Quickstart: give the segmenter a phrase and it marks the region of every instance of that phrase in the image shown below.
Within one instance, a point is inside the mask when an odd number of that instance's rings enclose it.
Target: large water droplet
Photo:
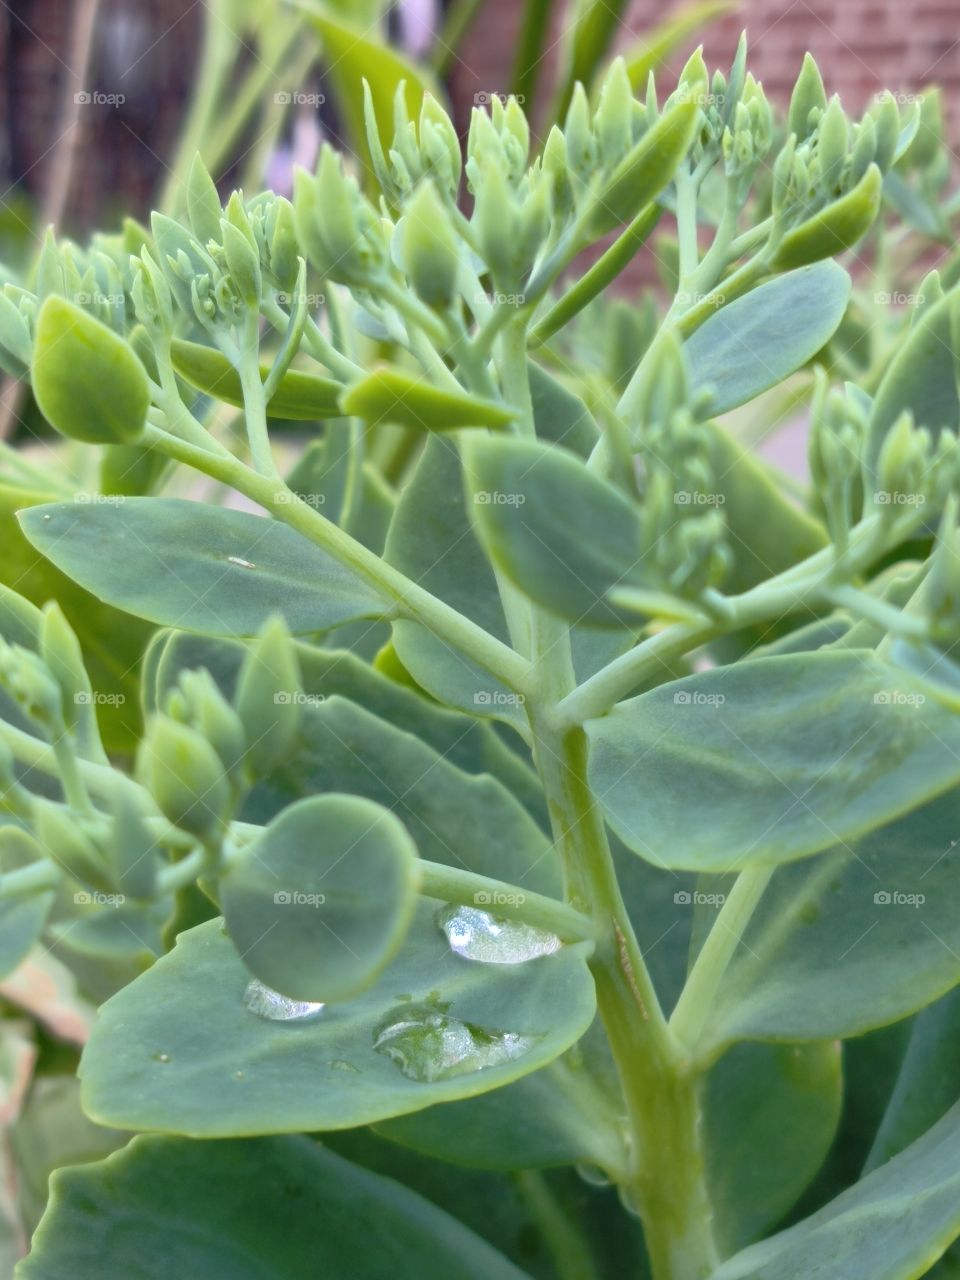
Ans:
[[[452,951],[466,958],[484,963],[503,964],[517,964],[556,952],[562,945],[561,940],[553,934],[519,921],[499,918],[475,907],[451,905],[440,910],[437,919],[447,938]]]
[[[247,1009],[258,1016],[273,1021],[294,1021],[313,1017],[325,1007],[323,1003],[295,1000],[281,994],[256,979],[252,979],[244,992],[243,1003]]]
[[[374,1048],[386,1056],[411,1080],[428,1083],[494,1067],[523,1056],[534,1046],[540,1037],[488,1029],[453,1018],[433,1004],[413,1004],[397,1007],[382,1022],[374,1037]]]

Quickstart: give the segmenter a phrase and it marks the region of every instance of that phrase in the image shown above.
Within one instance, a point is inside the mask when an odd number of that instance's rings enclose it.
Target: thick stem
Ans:
[[[620,1191],[641,1218],[655,1280],[705,1280],[719,1262],[712,1231],[712,1211],[705,1177],[698,1086],[666,1023],[621,896],[602,819],[586,778],[586,736],[580,727],[558,733],[534,720],[536,760],[545,789],[554,836],[564,867],[568,899],[580,910],[594,915],[599,938],[591,966],[597,989],[598,1007],[621,1080],[630,1131],[630,1170]]]
[[[322,548],[397,605],[399,614],[421,623],[515,690],[522,691],[529,673],[529,664],[521,655],[402,574],[295,495],[281,480],[257,474],[237,460],[199,449],[156,428],[147,427],[145,441],[167,455],[237,490]]]
[[[516,885],[482,876],[466,870],[422,860],[419,864],[420,892],[427,896],[462,905],[475,906],[496,916],[519,921],[552,933],[566,941],[587,941],[593,939],[593,921],[569,904],[539,894],[525,891]]]

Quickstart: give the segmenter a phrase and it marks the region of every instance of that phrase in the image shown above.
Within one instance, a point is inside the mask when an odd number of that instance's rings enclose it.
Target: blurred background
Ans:
[[[198,0],[13,0],[0,6],[0,258],[17,260],[39,228],[52,221],[80,238],[95,227],[117,227],[124,212],[144,217],[160,197],[173,165],[178,133],[186,118],[196,75],[209,57],[209,26],[240,34],[234,73],[215,91],[214,119],[236,112],[252,71],[261,73],[263,109],[249,113],[215,177],[252,181],[251,156],[263,162],[260,178],[283,190],[294,156],[308,161],[322,132],[349,146],[317,34],[307,26],[276,56],[270,31],[292,21],[291,10],[270,0],[251,5]],[[678,37],[653,50],[658,76],[674,73],[700,37],[709,67],[730,65],[741,28],[749,32],[752,68],[773,100],[785,104],[805,50],[813,52],[823,71],[828,92],[839,92],[847,109],[858,110],[882,87],[913,93],[934,81],[943,87],[954,127],[960,86],[960,45],[957,0],[743,0],[738,4],[691,5],[668,0],[638,0],[618,6],[606,52],[637,50],[648,33],[654,44],[672,24]],[[525,23],[535,21],[543,28],[529,79],[534,118],[543,120],[566,56],[566,38],[584,4],[519,0],[403,0],[386,14],[386,31],[393,44],[431,71],[448,94],[464,131],[476,96],[515,88]],[[334,8],[362,34],[382,25],[378,5],[348,0]],[[268,151],[260,143],[275,94],[291,99]]]

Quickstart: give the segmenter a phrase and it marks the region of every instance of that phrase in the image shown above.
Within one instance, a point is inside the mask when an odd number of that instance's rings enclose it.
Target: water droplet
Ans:
[[[319,1003],[292,999],[270,988],[257,979],[252,979],[248,985],[243,996],[243,1004],[251,1012],[263,1018],[273,1021],[288,1021],[301,1020],[315,1016],[324,1008],[324,1003]]]
[[[228,556],[228,562],[244,568],[255,569],[256,565],[255,564],[237,556]]]
[[[607,1187],[611,1185],[611,1180],[604,1170],[598,1165],[590,1162],[581,1162],[576,1165],[576,1171],[584,1182],[595,1187]]]
[[[355,1074],[361,1074],[360,1069],[348,1061],[341,1059],[336,1059],[329,1062],[328,1066],[332,1069]]]
[[[447,906],[438,913],[438,922],[446,936],[452,951],[466,958],[484,963],[503,964],[517,964],[556,952],[563,945],[556,935],[516,920],[501,919],[477,908],[465,906]]]
[[[498,1066],[521,1057],[532,1048],[540,1037],[488,1029],[453,1018],[434,1004],[426,1004],[398,1006],[383,1020],[374,1037],[374,1048],[386,1056],[410,1079],[426,1083],[450,1078]]]
[[[169,1054],[161,1052],[158,1052],[153,1055],[155,1061],[165,1064],[171,1060]]]
[[[618,1197],[624,1210],[631,1216],[637,1218],[641,1218],[641,1212],[640,1203],[636,1192],[632,1189],[621,1185],[618,1189]]]

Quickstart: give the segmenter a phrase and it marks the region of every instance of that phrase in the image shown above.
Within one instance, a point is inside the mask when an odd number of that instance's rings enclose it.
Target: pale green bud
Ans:
[[[221,212],[221,202],[215,185],[198,152],[194,157],[188,176],[186,196],[187,210],[190,226],[198,240],[203,244],[211,240],[219,240]]]
[[[455,195],[459,186],[462,164],[461,146],[457,132],[447,113],[434,96],[427,92],[423,98],[420,117],[420,144],[422,156],[428,171],[439,180],[451,196]]]
[[[876,130],[876,152],[873,160],[885,174],[892,165],[898,144],[900,129],[900,113],[896,102],[889,93],[884,93],[881,97],[878,105],[871,114]]]
[[[632,119],[633,93],[624,59],[619,57],[614,60],[603,82],[594,119],[594,132],[597,139],[601,161],[608,167],[615,166],[633,143]]]
[[[429,306],[442,309],[450,306],[456,296],[459,267],[458,245],[447,212],[431,183],[425,182],[420,185],[406,209],[400,228],[403,265],[410,282],[419,297]]]
[[[40,637],[40,654],[48,669],[60,688],[64,725],[71,730],[76,727],[80,707],[91,703],[91,688],[81,648],[76,636],[56,602],[51,601],[44,609]]]
[[[128,787],[122,787],[115,793],[113,817],[109,843],[107,848],[117,886],[124,893],[136,899],[148,900],[154,892],[158,865],[158,850],[157,843],[142,815],[133,800]]]
[[[232,779],[239,778],[247,746],[247,735],[239,715],[224,696],[208,671],[186,671],[180,676],[179,687],[171,692],[166,708],[167,714],[191,724],[212,746]]]
[[[246,760],[255,776],[264,776],[284,761],[295,747],[299,730],[301,686],[299,668],[293,643],[283,621],[278,618],[267,622],[247,654],[238,681],[235,704],[249,742]]]
[[[164,715],[154,715],[148,726],[137,757],[137,774],[166,818],[174,825],[200,838],[210,836],[221,828],[229,816],[230,792],[223,764],[210,744],[197,731]]]
[[[788,128],[796,137],[798,142],[806,139],[813,130],[812,115],[814,111],[824,111],[828,103],[822,79],[816,63],[810,53],[805,53],[800,74],[792,93],[788,115]]]
[[[294,209],[289,200],[278,196],[272,204],[267,221],[270,271],[281,290],[288,291],[295,285],[298,276],[300,260],[297,240]]]
[[[848,144],[848,124],[838,96],[834,94],[821,119],[818,132],[818,153],[821,175],[821,183],[824,191],[832,195],[838,191],[846,160]]]
[[[258,306],[262,291],[262,280],[259,256],[256,248],[252,247],[247,236],[231,222],[221,218],[220,233],[229,271],[239,296],[248,307],[254,308]]]

